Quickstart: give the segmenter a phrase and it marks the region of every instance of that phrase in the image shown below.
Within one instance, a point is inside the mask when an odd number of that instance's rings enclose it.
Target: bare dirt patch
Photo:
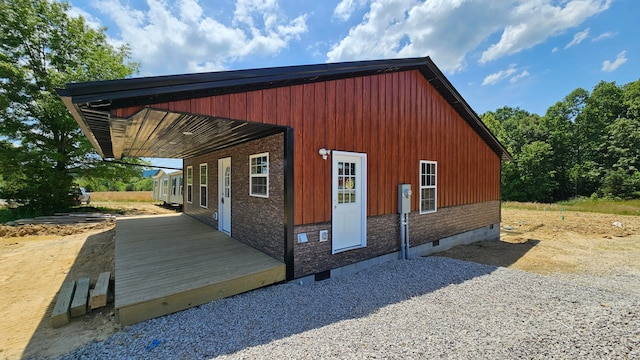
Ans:
[[[92,203],[96,201],[100,202],[111,201],[124,202],[131,201],[150,202],[152,201],[153,193],[152,191],[107,191],[103,192],[91,192],[91,199]]]
[[[99,209],[101,208],[117,210],[117,213],[121,215],[153,215],[174,213],[179,210],[176,207],[153,205],[147,202],[133,201],[92,201],[91,205]]]
[[[507,267],[544,274],[558,274],[605,278],[611,280],[626,277],[632,281],[640,276],[640,217],[580,212],[536,210],[526,210],[503,208],[502,213],[501,241],[482,241],[466,246],[459,246],[435,255],[449,257],[491,265]],[[621,282],[618,289],[640,294],[640,286]]]
[[[90,276],[93,284],[101,272],[108,271],[114,273],[115,221],[109,221],[93,224],[0,226],[0,359],[9,359],[59,356],[89,342],[104,339],[118,330],[113,314],[113,304],[93,311],[85,316],[74,318],[65,326],[55,329],[50,326],[50,315],[54,305],[56,296],[63,282],[67,280]],[[137,202],[108,204],[122,209],[123,214],[153,214],[169,213],[173,211],[149,203]],[[104,205],[92,203],[93,207]]]
[[[109,221],[86,224],[62,225],[29,224],[20,226],[8,226],[0,225],[0,238],[30,237],[55,236],[55,237],[86,233],[90,231],[109,228],[113,227],[113,222]]]

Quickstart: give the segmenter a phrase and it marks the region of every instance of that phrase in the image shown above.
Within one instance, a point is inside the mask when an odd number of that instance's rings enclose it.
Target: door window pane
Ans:
[[[338,162],[338,203],[341,204],[356,203],[356,175],[356,163],[350,162]]]

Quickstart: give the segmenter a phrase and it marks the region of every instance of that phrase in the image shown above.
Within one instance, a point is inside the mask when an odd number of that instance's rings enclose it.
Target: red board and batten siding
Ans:
[[[151,107],[175,111],[287,126],[294,128],[295,225],[318,223],[331,221],[331,161],[322,159],[318,153],[319,148],[368,153],[368,217],[397,212],[397,184],[410,182],[414,191],[412,210],[419,211],[419,160],[433,160],[438,162],[438,208],[500,199],[500,158],[474,131],[418,71],[408,71],[301,85],[157,104]],[[141,108],[116,109],[114,116],[130,116]]]

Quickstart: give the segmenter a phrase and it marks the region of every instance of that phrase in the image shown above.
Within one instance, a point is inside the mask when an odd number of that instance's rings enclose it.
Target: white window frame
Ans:
[[[420,214],[425,214],[437,212],[437,161],[421,160],[419,166],[419,177],[418,181],[419,187],[419,202]],[[434,189],[434,208],[426,210],[423,209],[423,189]],[[422,170],[423,168],[423,164],[430,165],[434,165],[434,174],[423,174]],[[423,175],[430,176],[435,176],[434,183],[430,185],[423,184]]]
[[[208,168],[207,163],[201,163],[199,166],[199,190],[200,188],[199,199],[200,207],[204,208],[208,208],[208,172]],[[205,195],[204,200],[205,204],[203,206],[203,190]],[[203,174],[204,176],[204,184],[203,181]],[[202,171],[204,167],[204,172]]]
[[[172,177],[171,180],[171,193],[169,193],[173,196],[177,196],[178,182],[178,178],[176,177]]]
[[[255,154],[249,156],[249,195],[254,197],[269,198],[269,164],[270,163],[269,158],[269,153],[267,152],[265,153]],[[259,158],[266,157],[266,173],[256,174],[252,173],[252,159]],[[253,191],[253,186],[252,186],[254,178],[266,178],[266,194],[254,194]]]
[[[168,178],[163,178],[165,179],[162,179],[161,195],[164,197],[167,196],[169,188],[169,182]]]
[[[187,169],[187,202],[191,204],[192,202],[193,204],[193,166],[188,166]]]

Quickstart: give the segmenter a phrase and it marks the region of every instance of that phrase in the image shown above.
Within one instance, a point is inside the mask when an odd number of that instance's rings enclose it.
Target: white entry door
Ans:
[[[218,180],[219,188],[218,227],[218,230],[231,236],[231,158],[218,159],[218,168],[219,176]]]
[[[352,249],[366,246],[366,154],[332,151],[332,254]]]

